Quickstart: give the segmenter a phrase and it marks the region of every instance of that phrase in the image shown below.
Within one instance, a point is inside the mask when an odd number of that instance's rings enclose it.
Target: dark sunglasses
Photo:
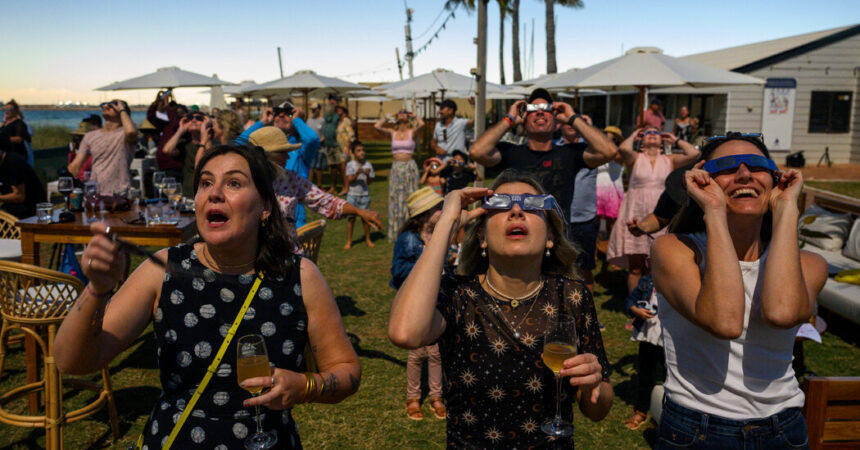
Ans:
[[[702,168],[712,175],[734,174],[742,164],[746,165],[749,170],[753,172],[760,172],[764,171],[774,173],[778,171],[776,164],[771,160],[760,155],[752,154],[743,154],[739,155],[731,155],[707,161]]]
[[[98,106],[102,109],[104,109],[109,106],[113,107],[117,106],[115,102],[103,102]]]
[[[496,194],[484,198],[482,208],[490,210],[510,210],[516,203],[523,211],[540,211],[553,209],[555,205],[555,201],[553,196],[548,194],[541,195],[529,194]]]
[[[186,117],[190,120],[197,121],[201,122],[204,121],[205,116],[201,114],[191,114],[193,115],[189,115]]]
[[[290,117],[292,117],[293,108],[284,108],[276,107],[274,108],[273,109],[273,113],[275,117],[279,116],[282,114],[284,114]]]

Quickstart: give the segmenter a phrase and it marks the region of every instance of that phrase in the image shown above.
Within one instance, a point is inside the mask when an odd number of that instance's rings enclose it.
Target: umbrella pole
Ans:
[[[638,107],[639,113],[637,117],[637,128],[641,128],[644,122],[644,118],[645,104],[644,106],[645,98],[645,92],[646,86],[637,86],[639,91],[638,96]]]
[[[574,110],[578,110],[579,108],[579,89],[575,89],[574,92],[575,93],[574,100],[574,104],[573,106]]]
[[[309,111],[309,92],[308,88],[303,90],[304,104],[304,109],[306,113]]]

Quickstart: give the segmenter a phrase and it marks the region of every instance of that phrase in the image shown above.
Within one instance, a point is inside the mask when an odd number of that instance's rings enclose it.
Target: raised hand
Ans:
[[[272,124],[274,120],[274,113],[273,108],[269,107],[263,109],[260,118],[261,124],[268,126]]]
[[[508,113],[515,118],[514,125],[522,124],[524,120],[523,119],[523,114],[521,113],[521,109],[524,109],[527,102],[524,100],[519,100],[514,102],[509,109]]]
[[[555,102],[552,104],[552,108],[556,115],[556,120],[562,123],[566,123],[575,113],[574,109],[568,103],[562,102]]]
[[[778,206],[785,204],[796,205],[798,200],[799,195],[802,189],[803,181],[801,172],[795,169],[790,169],[779,174],[778,178],[778,182],[771,191],[769,202],[772,211]]]
[[[466,188],[452,191],[447,194],[444,201],[440,221],[444,219],[452,220],[455,229],[459,226],[467,223],[479,216],[488,212],[482,207],[478,207],[472,210],[465,210],[466,207],[472,203],[492,194],[492,190],[481,187],[468,187]]]
[[[110,292],[117,284],[123,275],[126,262],[126,255],[120,251],[119,247],[106,236],[107,226],[102,222],[94,222],[90,227],[93,237],[81,257],[83,271],[95,291],[101,293]]]
[[[702,169],[705,162],[706,161],[702,160],[694,166],[694,168],[685,172],[685,181],[688,194],[706,213],[709,210],[720,210],[725,211],[726,205],[726,197],[721,187],[711,178],[710,174]]]

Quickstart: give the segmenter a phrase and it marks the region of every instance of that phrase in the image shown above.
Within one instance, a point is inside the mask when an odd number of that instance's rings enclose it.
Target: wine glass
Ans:
[[[171,204],[174,214],[178,213],[178,209],[177,202],[181,199],[182,193],[181,186],[178,182],[174,181],[168,181],[173,179],[167,177],[163,191]]]
[[[242,386],[244,380],[257,377],[270,377],[271,373],[266,346],[262,336],[255,334],[251,334],[240,337],[237,346],[237,377],[240,385],[254,396],[258,395],[262,392],[263,386]],[[257,432],[244,440],[244,447],[249,450],[266,449],[273,448],[277,442],[277,436],[273,433],[263,431],[261,421],[259,405],[255,405]]]
[[[65,200],[65,206],[67,211],[69,208],[69,195],[73,191],[74,187],[74,182],[72,177],[67,176],[63,176],[58,178],[58,192],[64,196]]]
[[[84,197],[89,207],[91,215],[86,222],[91,223],[97,221],[96,214],[96,210],[97,204],[99,200],[99,187],[97,182],[92,180],[85,183],[83,191]]]
[[[563,437],[572,435],[574,431],[574,426],[562,419],[560,406],[562,377],[559,372],[563,367],[563,361],[576,356],[578,340],[575,321],[572,315],[559,313],[554,317],[550,318],[544,340],[542,359],[546,366],[555,373],[557,391],[556,402],[556,412],[554,418],[544,423],[541,427],[542,431],[548,435],[558,437]]]
[[[163,171],[155,171],[152,175],[153,186],[157,191],[158,195],[157,196],[159,204],[161,201],[161,197],[162,191],[164,184],[164,180],[166,177],[166,173]]]

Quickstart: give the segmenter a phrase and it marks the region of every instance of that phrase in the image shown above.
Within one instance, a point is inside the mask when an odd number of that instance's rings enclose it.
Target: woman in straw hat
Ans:
[[[85,374],[98,370],[131,345],[151,323],[155,332],[162,390],[138,442],[144,448],[163,448],[175,428],[174,449],[205,447],[239,449],[261,424],[264,431],[277,431],[275,444],[250,448],[302,448],[291,407],[308,402],[337,403],[358,390],[361,365],[346,335],[334,298],[318,268],[311,261],[289,253],[295,242],[287,235],[272,185],[272,169],[260,151],[243,147],[218,146],[204,154],[194,175],[196,222],[201,240],[159,251],[154,257],[167,262],[170,271],[146,259],[113,294],[128,261],[118,245],[110,239],[104,223],[91,224],[94,236],[83,255],[84,270],[89,282],[57,333],[55,352],[57,365],[63,373]],[[239,371],[237,349],[241,336],[258,335],[267,348],[272,372],[248,378]],[[317,362],[318,372],[308,372],[302,351],[309,342]],[[212,364],[226,339],[235,334],[219,363]],[[199,395],[194,394],[201,382],[208,381]],[[256,405],[265,413],[254,415]],[[248,391],[260,393],[252,398]]]
[[[450,448],[521,448],[557,445],[572,446],[572,435],[548,436],[540,428],[552,416],[559,398],[562,418],[570,421],[574,398],[583,414],[593,420],[601,420],[608,412],[614,397],[608,379],[610,373],[590,292],[576,275],[574,247],[566,241],[561,210],[533,177],[506,169],[489,188],[466,188],[448,193],[430,241],[397,294],[392,305],[388,329],[389,337],[396,346],[412,349],[438,342],[447,383],[447,441]],[[543,365],[541,358],[544,336],[551,322],[562,313],[573,316],[579,337],[578,355],[565,360],[559,376],[570,377],[560,397],[556,394],[554,373]],[[476,219],[467,229],[456,275],[442,274],[449,241],[460,226]],[[483,205],[467,212],[463,207],[483,198]]]
[[[442,197],[435,193],[431,187],[424,187],[412,193],[408,198],[407,203],[409,218],[402,226],[396,242],[392,261],[390,286],[395,289],[399,289],[417,261],[431,237],[436,223],[441,215]],[[429,401],[437,419],[445,419],[446,410],[442,400],[442,375],[441,358],[437,344],[409,350],[407,365],[407,391],[406,414],[412,420],[423,420],[420,403],[421,397],[421,376],[423,360],[427,358],[428,364]]]
[[[417,166],[413,157],[416,146],[413,134],[424,126],[423,120],[418,116],[402,108],[396,115],[394,128],[390,129],[383,126],[388,118],[392,120],[392,116],[380,118],[373,127],[380,132],[391,136],[392,154],[393,160],[389,178],[389,224],[388,235],[389,241],[395,241],[399,229],[408,218],[407,197],[419,187],[419,175]],[[414,126],[409,124],[411,117],[415,119]]]

